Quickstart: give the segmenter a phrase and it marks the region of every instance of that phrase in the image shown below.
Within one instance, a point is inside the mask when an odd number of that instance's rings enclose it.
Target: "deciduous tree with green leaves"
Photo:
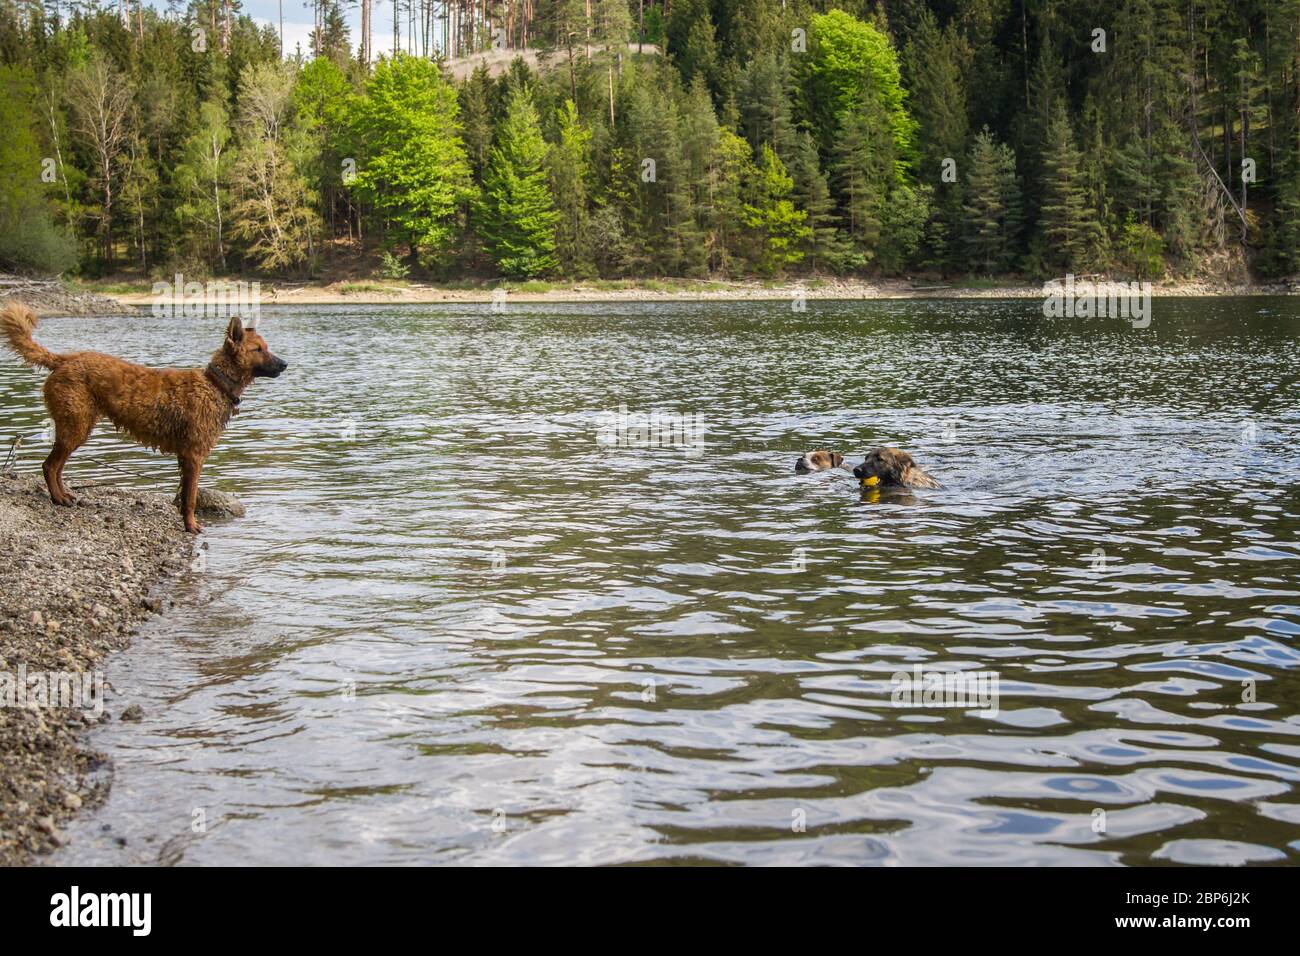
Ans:
[[[448,253],[458,233],[458,214],[472,190],[469,166],[459,130],[457,94],[435,63],[399,52],[392,60],[381,58],[355,105],[352,128],[365,149],[360,157],[354,187],[385,217],[387,244],[407,243],[413,260],[423,256],[436,262]]]

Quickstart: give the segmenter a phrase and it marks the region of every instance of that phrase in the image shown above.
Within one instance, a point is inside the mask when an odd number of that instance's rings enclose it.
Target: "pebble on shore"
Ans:
[[[15,688],[20,670],[31,680],[53,674],[95,675],[106,653],[125,647],[137,622],[162,606],[159,594],[164,585],[188,569],[195,540],[183,531],[168,497],[163,495],[77,483],[78,505],[70,509],[53,506],[40,479],[0,476],[0,865],[22,864],[65,841],[60,825],[84,804],[93,806],[103,798],[107,785],[91,777],[105,759],[82,744],[81,731],[116,709],[108,700],[101,717],[79,707],[8,706],[4,687]]]

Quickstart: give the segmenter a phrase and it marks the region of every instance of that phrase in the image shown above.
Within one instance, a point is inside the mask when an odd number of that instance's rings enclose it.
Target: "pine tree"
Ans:
[[[1021,220],[1021,199],[1014,151],[1007,145],[999,143],[986,126],[975,138],[966,160],[963,209],[965,219],[964,242],[965,259],[970,267],[992,272],[1012,268]]]
[[[882,231],[887,197],[897,177],[896,162],[888,119],[877,99],[864,94],[857,107],[841,119],[841,133],[834,152],[833,173],[842,198],[842,220],[844,233],[864,263],[874,260],[882,243]]]
[[[840,267],[845,250],[836,225],[835,204],[826,175],[822,172],[816,144],[811,135],[805,131],[798,136],[795,159],[791,169],[794,186],[793,195],[797,206],[806,213],[808,232],[803,244],[809,267],[815,273],[820,267],[835,270]]]
[[[794,126],[791,117],[789,98],[790,77],[787,62],[770,52],[763,52],[741,69],[739,77],[738,104],[743,129],[752,149],[757,153],[764,143],[770,144],[784,163],[792,164],[797,146]]]
[[[615,71],[620,70],[631,27],[631,18],[627,0],[599,0],[597,12],[597,35],[604,49],[604,57],[606,61],[606,83],[610,125],[615,124]]]
[[[742,224],[748,214],[745,193],[747,184],[751,183],[756,172],[749,145],[745,139],[724,126],[720,131],[714,165],[716,176],[713,192],[715,228],[709,242],[709,267],[713,272],[728,276],[743,266],[745,261],[745,231]]]
[[[718,227],[718,213],[716,199],[719,171],[716,163],[721,132],[704,77],[696,76],[682,108],[679,126],[685,175],[690,186],[689,204],[697,235],[704,240],[693,242],[683,249],[685,272],[694,275],[708,274],[712,242]]]
[[[1078,268],[1089,264],[1088,257],[1099,241],[1101,228],[1093,212],[1086,204],[1083,184],[1078,165],[1077,148],[1069,121],[1063,112],[1059,112],[1049,127],[1046,153],[1043,159],[1043,197],[1039,224],[1050,262],[1070,268]]]
[[[556,245],[556,228],[560,218],[553,201],[545,165],[547,152],[530,89],[521,85],[510,92],[504,116],[488,159],[477,216],[478,227],[502,273],[514,277],[535,277],[551,273],[557,268]]]
[[[458,91],[462,133],[471,167],[475,177],[481,182],[482,177],[492,143],[495,102],[495,86],[485,63],[480,63]]]
[[[591,131],[579,121],[576,106],[567,99],[558,112],[559,139],[550,149],[548,162],[552,189],[559,215],[556,226],[556,251],[561,269],[567,275],[584,279],[596,273],[591,246],[590,217],[588,211]]]
[[[1003,263],[1006,242],[1003,229],[1006,212],[997,144],[986,126],[974,139],[966,164],[964,213],[966,217],[965,245],[969,264],[990,274]]]
[[[711,18],[708,0],[678,0],[671,4],[667,24],[668,50],[673,56],[685,84],[689,85],[696,75],[703,76],[712,88],[715,82],[719,59],[714,26]]]
[[[953,25],[942,31],[938,27],[933,14],[926,9],[909,42],[903,59],[909,79],[909,108],[917,124],[918,179],[939,185],[942,164],[945,159],[956,159],[964,154],[967,131],[966,101],[962,75],[971,58],[971,51]]]

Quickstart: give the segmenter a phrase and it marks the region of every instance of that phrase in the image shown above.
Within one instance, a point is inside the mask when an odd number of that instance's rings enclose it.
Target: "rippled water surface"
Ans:
[[[116,708],[139,702],[143,721],[107,723],[91,737],[117,766],[108,804],[73,825],[64,863],[605,863],[699,861],[748,863],[1063,864],[1294,862],[1300,857],[1300,410],[1300,304],[1293,300],[1158,300],[1148,330],[1113,321],[1045,322],[1035,302],[783,304],[533,305],[266,309],[261,329],[292,365],[282,379],[255,384],[204,477],[247,501],[248,518],[208,528],[204,562],[180,584],[176,604],[109,665]],[[53,349],[96,348],[151,364],[192,365],[219,343],[221,320],[48,320],[39,334]],[[804,448],[833,447],[858,457],[877,443],[901,444],[945,483],[943,490],[865,500],[847,473],[795,477],[792,462]],[[914,668],[996,673],[998,709],[894,706],[894,674]],[[602,447],[596,431],[617,408],[703,415],[704,449]],[[171,487],[174,465],[100,433],[70,464],[71,478]],[[39,381],[7,358],[0,365],[3,438],[40,429]]]

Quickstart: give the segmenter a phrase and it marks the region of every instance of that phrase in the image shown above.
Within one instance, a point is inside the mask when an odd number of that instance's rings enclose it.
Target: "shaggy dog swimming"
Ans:
[[[864,489],[875,488],[941,488],[940,483],[917,466],[909,453],[896,448],[882,446],[873,449],[866,454],[864,461],[852,470]]]
[[[192,534],[202,530],[194,515],[201,469],[232,415],[238,412],[242,394],[255,377],[279,377],[288,363],[272,354],[262,336],[235,317],[230,321],[222,347],[215,351],[206,367],[184,370],[148,368],[97,352],[52,353],[32,339],[38,320],[29,307],[11,302],[0,313],[0,329],[13,351],[29,364],[51,370],[42,393],[55,427],[54,446],[42,468],[50,496],[55,505],[68,506],[76,503],[63,481],[63,470],[71,454],[89,438],[98,420],[105,419],[140,443],[178,458],[181,474],[181,507],[185,529]]]

